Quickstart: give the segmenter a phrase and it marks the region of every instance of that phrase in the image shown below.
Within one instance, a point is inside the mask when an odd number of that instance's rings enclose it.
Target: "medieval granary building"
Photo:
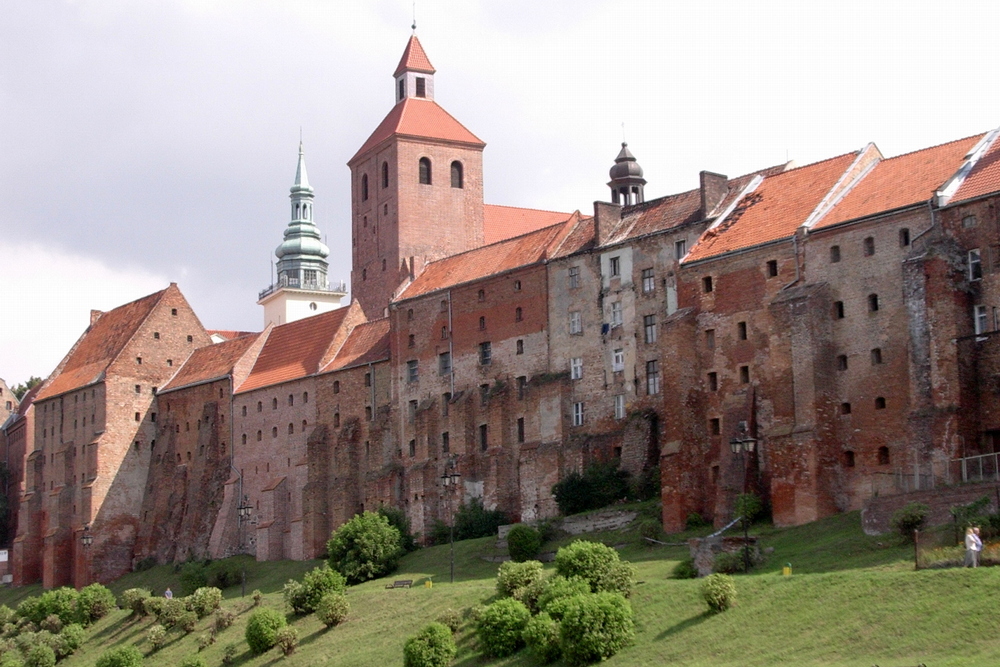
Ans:
[[[175,286],[100,315],[47,380],[16,409],[3,433],[19,498],[12,566],[16,583],[79,584],[118,577],[144,558],[165,562],[250,552],[260,560],[317,557],[332,530],[358,512],[387,504],[403,508],[419,533],[450,517],[459,501],[476,498],[525,522],[556,514],[551,485],[594,461],[616,461],[633,475],[661,475],[664,527],[676,531],[693,511],[720,523],[730,519],[734,495],[749,487],[769,500],[776,524],[796,524],[857,507],[868,497],[956,479],[950,461],[1000,449],[1000,218],[1000,143],[997,131],[886,159],[874,145],[807,166],[776,165],[734,178],[705,171],[696,190],[649,200],[640,164],[624,144],[610,172],[609,203],[594,203],[592,215],[496,206],[483,203],[483,142],[435,102],[434,68],[414,35],[394,75],[395,105],[348,163],[352,181],[352,304],[337,308],[344,287],[331,283],[301,149],[291,197],[291,218],[278,251],[278,281],[259,294],[267,318],[261,333],[206,332]],[[440,477],[452,468],[461,474],[460,494],[448,495]]]

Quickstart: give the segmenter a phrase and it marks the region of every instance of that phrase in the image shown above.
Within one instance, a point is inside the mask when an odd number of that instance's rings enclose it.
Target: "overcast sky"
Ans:
[[[0,22],[0,283],[5,287],[0,322],[0,376],[12,384],[49,373],[87,326],[90,308],[106,310],[177,282],[207,328],[259,330],[263,317],[256,293],[269,284],[273,252],[288,221],[288,198],[302,128],[317,220],[331,248],[331,280],[350,279],[349,159],[393,105],[393,73],[410,33],[412,0],[187,0],[4,0]],[[996,47],[988,28],[998,25],[1000,3],[860,2],[627,2],[623,0],[418,0],[418,35],[436,69],[435,98],[484,142],[486,202],[588,213],[595,199],[609,199],[605,183],[624,132],[647,177],[646,199],[695,188],[702,168],[733,176],[794,158],[800,165],[855,150],[872,141],[888,156],[979,133],[1000,125]]]

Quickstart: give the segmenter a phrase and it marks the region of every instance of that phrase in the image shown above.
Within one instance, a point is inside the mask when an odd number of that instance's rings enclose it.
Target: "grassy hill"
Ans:
[[[933,667],[1000,664],[1000,635],[997,631],[996,591],[1000,590],[1000,568],[913,571],[911,549],[890,537],[871,538],[862,534],[857,512],[792,529],[756,531],[765,547],[774,547],[767,564],[754,574],[737,577],[738,606],[720,615],[709,615],[699,593],[700,581],[668,579],[675,564],[687,555],[686,547],[646,547],[636,533],[627,531],[589,536],[619,546],[622,556],[636,566],[639,581],[632,600],[637,622],[636,643],[608,661],[609,665],[802,666],[834,665],[899,667],[924,663]],[[449,609],[463,611],[492,599],[497,565],[482,559],[495,553],[492,538],[456,543],[456,583],[448,584],[448,546],[423,549],[406,557],[393,579],[414,579],[413,589],[385,590],[385,579],[349,588],[350,616],[346,624],[327,630],[312,616],[292,620],[301,637],[298,652],[284,659],[276,649],[262,656],[251,657],[242,636],[252,600],[239,597],[239,586],[226,590],[224,606],[237,613],[237,621],[201,654],[210,667],[221,665],[224,646],[235,642],[240,648],[235,664],[243,667],[297,666],[329,664],[350,667],[384,667],[401,664],[404,640]],[[121,610],[98,622],[88,633],[88,641],[79,652],[62,663],[68,667],[88,667],[109,646],[132,642],[146,653],[150,651],[144,637],[152,619],[132,620]],[[265,593],[264,605],[282,609],[281,585],[317,563],[258,563],[248,560],[248,592],[257,587]],[[197,637],[209,630],[212,619],[207,617],[189,636],[175,632],[166,646],[146,658],[146,666],[171,667],[197,651]],[[530,667],[538,664],[526,651],[505,660],[486,660],[477,652],[474,634],[466,624],[457,635],[459,653],[454,664],[463,667],[486,665]],[[159,593],[167,586],[179,591],[180,582],[170,566],[162,566],[124,577],[112,586],[116,593],[133,586],[147,586]],[[0,602],[16,603],[16,598],[38,590],[2,590]],[[781,577],[781,565],[792,562],[794,576]],[[421,585],[427,579],[435,581],[431,589]],[[669,537],[679,542],[687,535]]]

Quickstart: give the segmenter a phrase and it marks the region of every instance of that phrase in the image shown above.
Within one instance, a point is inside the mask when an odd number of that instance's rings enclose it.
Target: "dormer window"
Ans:
[[[422,98],[426,98],[426,79],[423,77],[416,77],[416,97]]]

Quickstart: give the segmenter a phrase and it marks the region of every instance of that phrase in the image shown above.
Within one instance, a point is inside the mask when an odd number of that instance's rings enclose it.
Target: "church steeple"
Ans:
[[[643,171],[633,154],[629,151],[627,143],[623,141],[621,150],[615,160],[615,165],[611,168],[609,173],[611,180],[608,184],[612,192],[612,202],[625,206],[644,202],[644,186],[647,182],[643,177]]]
[[[414,33],[408,42],[393,76],[396,82],[396,103],[410,97],[422,98],[432,100],[434,91],[433,78],[435,71],[417,37]]]
[[[340,307],[340,298],[347,294],[343,283],[332,289],[328,281],[328,261],[329,249],[321,240],[321,232],[313,221],[314,192],[308,181],[303,148],[300,140],[295,180],[290,190],[291,210],[291,219],[284,232],[283,242],[275,249],[277,278],[276,282],[260,293],[258,303],[265,306],[265,323],[282,324]]]

